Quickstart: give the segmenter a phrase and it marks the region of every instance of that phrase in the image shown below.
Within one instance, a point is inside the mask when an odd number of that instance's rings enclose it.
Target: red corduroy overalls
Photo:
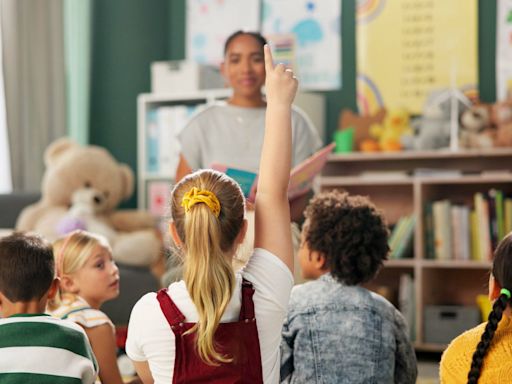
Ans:
[[[239,321],[230,323],[220,323],[216,331],[214,338],[216,350],[222,354],[234,358],[232,363],[222,363],[217,366],[209,366],[201,360],[196,351],[195,333],[183,335],[186,331],[193,327],[196,323],[187,323],[184,316],[174,303],[167,293],[167,289],[161,289],[157,295],[160,306],[175,336],[176,353],[173,377],[173,384],[190,383],[220,383],[224,384],[237,383],[263,383],[260,350],[255,316],[253,299],[254,289],[251,283],[244,279],[242,283],[242,300]]]

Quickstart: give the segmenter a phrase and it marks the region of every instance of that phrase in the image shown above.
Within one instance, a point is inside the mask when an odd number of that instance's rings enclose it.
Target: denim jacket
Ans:
[[[329,274],[325,274],[315,281],[296,286],[292,291],[288,313],[283,328],[283,338],[281,346],[281,381],[289,383],[363,383],[367,384],[406,383],[415,383],[417,372],[415,353],[408,339],[405,322],[399,311],[384,298],[362,287],[342,285]]]

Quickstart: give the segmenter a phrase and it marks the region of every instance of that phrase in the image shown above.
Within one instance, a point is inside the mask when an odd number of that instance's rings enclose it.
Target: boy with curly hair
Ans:
[[[388,254],[388,230],[382,215],[366,197],[352,196],[335,190],[319,194],[313,198],[306,209],[301,244],[298,256],[304,278],[316,280],[294,287],[290,298],[289,309],[283,328],[283,339],[281,347],[281,380],[285,382],[302,383],[414,383],[417,375],[416,357],[408,339],[404,319],[398,310],[384,298],[362,287],[361,284],[371,280],[381,267]]]

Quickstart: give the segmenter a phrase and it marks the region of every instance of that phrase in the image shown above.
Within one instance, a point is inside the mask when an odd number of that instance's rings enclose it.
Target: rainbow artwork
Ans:
[[[356,15],[357,23],[369,23],[381,13],[385,6],[386,0],[358,0],[357,3]]]

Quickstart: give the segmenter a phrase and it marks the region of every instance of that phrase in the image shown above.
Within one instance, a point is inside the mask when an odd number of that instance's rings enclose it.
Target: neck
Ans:
[[[261,94],[258,94],[253,96],[248,97],[239,95],[234,95],[228,99],[228,104],[235,106],[241,107],[252,108],[258,108],[266,106],[266,103]]]
[[[46,300],[41,300],[37,301],[33,301],[25,302],[16,302],[7,304],[3,302],[2,309],[2,317],[8,317],[13,315],[22,314],[41,314],[45,312],[46,308]]]
[[[94,309],[99,310],[99,309],[103,303],[104,302],[102,302],[92,299],[81,296],[80,297],[84,300],[85,300],[90,307]]]

